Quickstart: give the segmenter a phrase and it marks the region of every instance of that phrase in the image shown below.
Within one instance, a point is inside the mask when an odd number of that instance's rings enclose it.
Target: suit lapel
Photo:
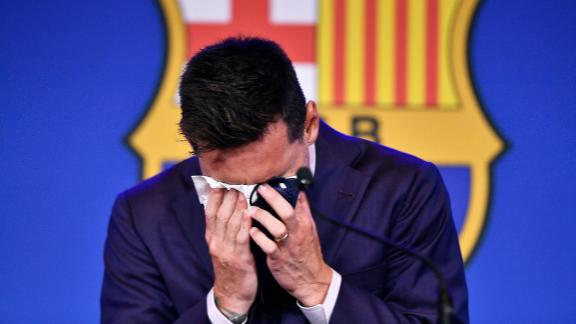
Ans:
[[[347,223],[352,223],[357,210],[371,178],[350,167],[354,161],[362,154],[360,146],[346,138],[342,138],[343,135],[333,130],[322,122],[320,135],[316,143],[317,155],[317,161],[314,184],[309,190],[310,202],[314,209],[328,217]],[[328,222],[315,215],[315,221],[327,264],[333,265],[338,263],[338,252],[347,231]]]

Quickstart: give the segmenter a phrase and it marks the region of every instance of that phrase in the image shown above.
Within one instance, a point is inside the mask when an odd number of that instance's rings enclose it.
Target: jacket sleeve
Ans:
[[[206,298],[200,298],[198,302],[179,316],[174,306],[152,256],[136,230],[128,201],[122,193],[117,199],[114,205],[108,228],[108,234],[105,245],[104,256],[105,270],[101,294],[101,323],[165,323],[180,322],[209,323],[206,308]]]
[[[462,259],[459,246],[457,233],[452,219],[449,198],[438,170],[431,163],[425,163],[417,172],[395,216],[394,226],[390,231],[390,239],[394,242],[411,248],[416,252],[429,258],[437,265],[447,283],[455,311],[454,323],[468,323],[468,309],[467,290]],[[381,265],[375,269],[383,269],[379,272],[369,271],[374,275],[385,276],[385,284],[377,291],[368,291],[353,281],[349,281],[344,275],[335,308],[330,321],[332,323],[438,323],[438,282],[432,271],[420,261],[397,250],[390,248]]]

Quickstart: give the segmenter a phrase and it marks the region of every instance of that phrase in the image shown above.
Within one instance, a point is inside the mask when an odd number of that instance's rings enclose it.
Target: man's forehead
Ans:
[[[257,159],[252,160],[246,159],[234,159],[208,160],[200,158],[200,163],[203,174],[211,177],[218,181],[230,184],[255,184],[265,182],[271,178],[279,176],[282,172],[277,168],[282,165],[282,161],[276,160],[272,157],[265,160]]]
[[[295,161],[291,161],[294,157],[294,147],[288,139],[287,125],[281,120],[270,124],[267,130],[261,138],[253,142],[238,147],[212,150],[198,155],[200,162],[203,174],[211,177],[219,181],[234,184],[252,184],[264,182],[274,177],[285,176],[288,168]]]
[[[289,143],[286,126],[283,121],[270,124],[265,133],[258,140],[235,147],[218,149],[215,149],[199,154],[198,157],[203,160],[208,161],[211,163],[224,163],[230,160],[253,159],[261,155],[265,156],[273,152],[285,150]]]
[[[260,149],[246,150],[232,150],[228,149],[222,150],[213,150],[199,155],[200,164],[203,174],[210,176],[219,181],[231,184],[252,184],[264,182],[273,177],[281,175],[283,166],[286,165],[285,156],[282,151],[275,147],[270,147],[262,144]]]

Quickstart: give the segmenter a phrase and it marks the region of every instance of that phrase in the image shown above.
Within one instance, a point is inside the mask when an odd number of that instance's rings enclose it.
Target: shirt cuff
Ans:
[[[215,303],[214,293],[213,292],[213,287],[208,293],[206,299],[207,297],[207,314],[209,319],[211,323],[216,324],[233,324],[217,307]],[[243,323],[243,324],[247,323],[247,319]]]
[[[314,306],[308,307],[302,306],[297,300],[297,305],[311,324],[328,324],[329,321],[334,309],[339,292],[341,284],[341,275],[331,268],[332,272],[332,278],[327,294],[323,303]]]

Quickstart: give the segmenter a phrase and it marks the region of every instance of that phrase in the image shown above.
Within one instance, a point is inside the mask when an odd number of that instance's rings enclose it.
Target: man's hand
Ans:
[[[253,239],[267,255],[268,267],[278,283],[289,293],[296,298],[305,306],[312,306],[323,303],[331,281],[332,273],[330,268],[324,261],[318,236],[305,193],[301,192],[294,208],[277,192],[266,184],[259,186],[258,192],[268,203],[280,217],[281,221],[274,217],[266,211],[252,206],[248,214],[262,224],[277,240],[271,240],[261,231],[254,227],[250,229],[250,234]]]
[[[247,313],[255,298],[257,290],[257,277],[254,259],[249,246],[250,237],[249,232],[251,225],[251,219],[247,212],[247,203],[245,197],[236,190],[212,189],[208,197],[208,202],[205,210],[206,220],[206,229],[205,236],[210,252],[215,275],[214,293],[218,307],[226,316],[233,315],[241,315]]]

